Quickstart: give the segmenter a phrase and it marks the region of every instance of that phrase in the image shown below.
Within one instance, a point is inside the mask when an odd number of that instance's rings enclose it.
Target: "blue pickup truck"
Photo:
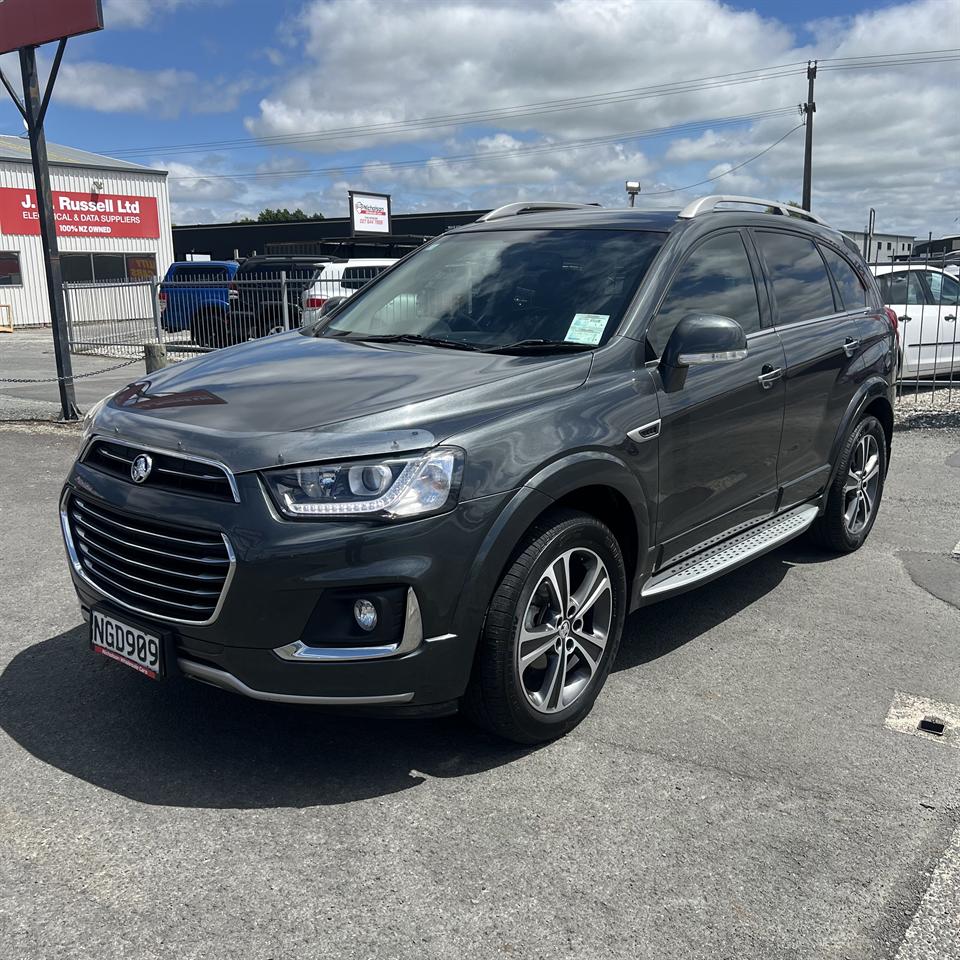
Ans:
[[[171,264],[161,284],[159,293],[163,329],[172,332],[190,330],[193,341],[202,346],[218,347],[229,343],[230,287],[238,268],[237,261],[203,261],[199,262],[175,262]]]

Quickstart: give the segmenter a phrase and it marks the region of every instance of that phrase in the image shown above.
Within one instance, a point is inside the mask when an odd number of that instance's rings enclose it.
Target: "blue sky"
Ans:
[[[502,115],[517,105],[563,100],[823,58],[854,57],[960,46],[960,0],[870,4],[848,0],[721,5],[713,0],[528,0],[392,0],[104,0],[106,30],[71,40],[48,122],[49,139],[169,169],[177,222],[230,219],[269,206],[298,206],[332,215],[345,215],[347,187],[391,191],[396,211],[481,207],[522,197],[561,197],[621,204],[625,177],[640,177],[648,203],[666,207],[711,190],[798,198],[803,134],[795,110],[807,88],[800,65],[783,76],[666,96],[651,96],[515,118]],[[822,73],[818,79],[814,203],[843,226],[858,227],[870,205],[878,208],[878,227],[919,232],[956,232],[958,136],[955,99],[960,73],[956,62]],[[369,126],[481,111],[500,112],[486,121],[387,133]],[[0,132],[17,134],[23,127],[12,105],[2,106]],[[357,133],[334,140],[303,140],[303,135],[337,128]],[[302,138],[285,146],[259,146],[256,137]],[[664,129],[663,135],[617,139],[612,135]],[[720,179],[688,191],[666,192],[710,177]],[[760,158],[750,159],[787,133],[785,140]],[[213,142],[247,140],[239,150]],[[433,158],[429,165],[396,165]],[[450,155],[475,159],[449,163]]]

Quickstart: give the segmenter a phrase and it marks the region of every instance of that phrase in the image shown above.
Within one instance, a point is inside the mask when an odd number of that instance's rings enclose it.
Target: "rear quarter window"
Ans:
[[[828,247],[821,246],[820,250],[826,262],[835,282],[840,295],[843,309],[850,311],[865,307],[867,303],[867,296],[866,287],[853,267],[845,258]]]

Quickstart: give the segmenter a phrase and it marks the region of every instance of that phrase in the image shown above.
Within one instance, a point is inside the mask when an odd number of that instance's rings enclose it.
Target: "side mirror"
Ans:
[[[335,296],[327,299],[319,311],[318,317],[323,317],[337,308],[349,298],[341,296]]]
[[[668,392],[682,388],[686,379],[687,370],[690,366],[734,362],[745,359],[747,355],[746,335],[738,322],[728,317],[713,315],[689,314],[680,321],[673,331],[664,349],[659,366],[661,377]]]

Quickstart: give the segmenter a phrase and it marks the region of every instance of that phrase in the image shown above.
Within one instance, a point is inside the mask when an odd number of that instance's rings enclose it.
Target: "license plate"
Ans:
[[[158,679],[164,675],[164,657],[163,638],[95,609],[91,616],[91,646],[94,651],[132,668],[152,679]]]

